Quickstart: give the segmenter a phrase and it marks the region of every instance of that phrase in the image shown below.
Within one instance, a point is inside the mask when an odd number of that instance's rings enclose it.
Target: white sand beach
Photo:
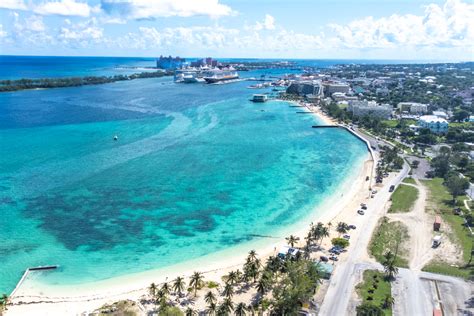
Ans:
[[[283,237],[281,240],[265,239],[235,247],[193,260],[165,268],[127,275],[93,283],[70,286],[45,286],[26,280],[11,299],[12,304],[8,306],[7,315],[74,315],[92,311],[105,304],[109,304],[119,300],[128,299],[138,301],[148,293],[147,287],[153,282],[157,284],[164,282],[171,282],[175,277],[180,276],[189,277],[195,270],[204,273],[205,280],[221,282],[221,277],[232,270],[241,269],[249,250],[255,249],[260,259],[264,262],[268,256],[276,254],[276,250],[287,244]],[[341,186],[339,190],[316,207],[308,219],[292,227],[288,234],[292,233],[304,240],[311,222],[333,223],[330,237],[324,240],[322,247],[327,248],[330,244],[331,238],[336,237],[335,225],[340,221],[356,225],[364,219],[355,212],[360,204],[368,200],[370,181],[366,181],[366,177],[372,177],[374,163],[368,153],[362,167],[354,172]],[[205,310],[205,304],[202,298],[205,290],[203,289],[193,304],[194,310]],[[312,111],[326,124],[334,124],[332,120],[313,108],[307,108]],[[252,291],[235,296],[234,301],[238,302],[248,298]]]

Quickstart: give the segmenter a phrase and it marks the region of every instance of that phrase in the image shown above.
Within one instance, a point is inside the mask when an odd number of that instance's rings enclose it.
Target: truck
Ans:
[[[441,243],[441,237],[442,236],[438,235],[434,237],[432,243],[432,248],[437,248]]]

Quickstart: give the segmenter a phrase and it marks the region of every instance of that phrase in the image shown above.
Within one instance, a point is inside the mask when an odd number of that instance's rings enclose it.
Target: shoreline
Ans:
[[[55,313],[58,307],[58,314],[71,313],[80,313],[86,310],[91,311],[105,304],[124,299],[137,300],[147,293],[147,287],[153,282],[159,284],[173,279],[178,276],[183,276],[187,278],[195,271],[203,272],[206,281],[221,281],[221,276],[232,270],[242,266],[249,250],[255,249],[259,257],[264,260],[286,243],[283,237],[277,241],[270,241],[264,238],[232,247],[201,257],[190,260],[167,267],[115,277],[110,279],[90,283],[62,286],[50,286],[27,280],[12,299],[12,303],[17,304],[21,302],[29,304],[15,305],[9,306],[9,314],[23,314],[33,310],[38,314],[40,308],[51,314],[51,304],[55,304]],[[354,214],[354,202],[356,208],[360,198],[367,195],[367,191],[365,177],[372,172],[373,162],[368,152],[365,157],[361,157],[358,163],[361,167],[351,171],[333,193],[316,205],[312,209],[305,217],[281,233],[286,235],[293,234],[303,239],[309,228],[309,223],[319,221],[327,223],[341,218],[350,223]],[[316,113],[307,107],[321,122],[335,124],[321,113]],[[206,267],[206,269],[200,269],[194,267]],[[331,237],[336,232],[332,231]]]

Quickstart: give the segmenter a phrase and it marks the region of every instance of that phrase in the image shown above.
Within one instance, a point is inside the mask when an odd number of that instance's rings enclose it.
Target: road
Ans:
[[[359,228],[361,232],[356,241],[352,241],[351,245],[348,250],[348,254],[345,261],[341,261],[336,267],[332,276],[330,282],[326,295],[320,309],[319,315],[347,315],[349,302],[354,289],[357,277],[367,264],[364,260],[367,256],[367,247],[370,241],[371,237],[380,217],[384,215],[387,202],[392,194],[388,192],[388,188],[392,185],[397,185],[407,176],[409,169],[407,164],[404,164],[403,169],[396,177],[384,184],[383,188],[375,196],[368,204],[368,208],[371,212],[364,224]]]

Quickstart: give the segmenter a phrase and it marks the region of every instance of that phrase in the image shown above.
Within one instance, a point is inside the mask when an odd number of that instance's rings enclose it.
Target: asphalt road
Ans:
[[[392,185],[398,185],[408,173],[408,167],[406,163],[397,177],[384,184],[384,187],[368,203],[368,209],[372,211],[366,215],[367,219],[364,224],[358,228],[362,232],[356,240],[351,242],[351,245],[348,250],[347,260],[339,262],[334,271],[325,297],[318,314],[331,316],[336,315],[348,315],[348,307],[351,296],[354,291],[356,279],[362,270],[367,267],[367,263],[363,262],[363,256],[366,252],[370,239],[379,219],[385,212],[384,208],[391,195],[387,189]]]

